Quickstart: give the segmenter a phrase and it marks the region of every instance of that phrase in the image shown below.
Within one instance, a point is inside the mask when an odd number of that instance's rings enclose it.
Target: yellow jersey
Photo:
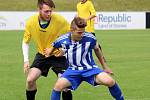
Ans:
[[[88,0],[84,3],[79,2],[77,5],[77,13],[79,17],[86,19],[91,15],[92,15],[96,16],[96,12],[93,5],[91,1]],[[94,19],[89,20],[87,21],[87,25],[85,29],[85,31],[90,32],[94,32]]]
[[[34,41],[36,45],[37,49],[39,53],[44,54],[44,49],[46,48],[50,48],[52,43],[61,35],[69,31],[70,29],[70,25],[65,18],[60,15],[56,14],[57,13],[52,13],[51,18],[49,25],[45,28],[41,28],[39,21],[39,14],[36,14],[30,17],[27,22],[26,24],[23,40],[25,43],[29,43],[29,42],[31,39],[31,37]],[[55,51],[54,49],[53,55],[57,52],[58,52],[57,48]]]

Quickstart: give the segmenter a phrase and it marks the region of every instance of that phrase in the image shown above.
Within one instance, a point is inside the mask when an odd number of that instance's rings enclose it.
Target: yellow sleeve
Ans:
[[[70,31],[70,25],[67,21],[66,23],[65,21],[64,26],[61,31],[62,34],[64,34]]]
[[[79,3],[78,2],[76,6],[77,12],[78,17],[79,15],[79,8],[78,7]]]
[[[94,7],[91,1],[89,1],[89,8],[91,15],[92,15],[96,16],[96,12]]]
[[[64,18],[62,18],[63,22],[62,27],[59,32],[61,34],[59,35],[65,34],[70,31],[70,25],[66,19]]]
[[[29,43],[29,42],[31,38],[30,27],[30,23],[31,22],[27,21],[25,28],[23,39],[23,40],[25,43]]]

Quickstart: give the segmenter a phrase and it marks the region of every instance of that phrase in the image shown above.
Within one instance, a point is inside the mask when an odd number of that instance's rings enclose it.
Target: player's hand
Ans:
[[[111,75],[114,75],[113,71],[109,68],[107,66],[105,69],[104,67],[104,72],[105,72]]]
[[[89,21],[87,20],[89,19],[84,19],[85,22]]]
[[[52,52],[52,48],[46,48],[45,47],[44,52],[45,57],[49,57],[50,56]]]
[[[29,66],[29,61],[25,61],[27,62],[24,62],[24,73],[27,75],[29,72],[30,67]]]
[[[63,48],[59,48],[59,52],[54,55],[57,57],[59,57],[64,55],[66,53],[61,49]]]

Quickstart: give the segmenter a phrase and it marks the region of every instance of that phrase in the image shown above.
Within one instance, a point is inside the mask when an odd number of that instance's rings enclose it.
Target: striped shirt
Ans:
[[[95,47],[96,43],[96,39],[94,35],[90,33],[85,33],[87,32],[83,33],[83,36],[81,40],[77,42],[72,41],[71,38],[71,33],[66,33],[68,34],[63,35],[56,40],[52,45],[56,48],[60,48],[60,47],[64,48],[66,56],[69,66],[72,70],[81,70],[92,69],[93,67],[97,67],[97,66],[94,61],[93,58],[92,53],[92,49]]]

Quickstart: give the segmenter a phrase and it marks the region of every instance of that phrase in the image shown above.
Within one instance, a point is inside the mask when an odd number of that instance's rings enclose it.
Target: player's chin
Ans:
[[[79,37],[78,40],[79,41],[83,38],[81,37]]]
[[[50,17],[46,17],[45,20],[45,21],[49,21],[50,19]]]

